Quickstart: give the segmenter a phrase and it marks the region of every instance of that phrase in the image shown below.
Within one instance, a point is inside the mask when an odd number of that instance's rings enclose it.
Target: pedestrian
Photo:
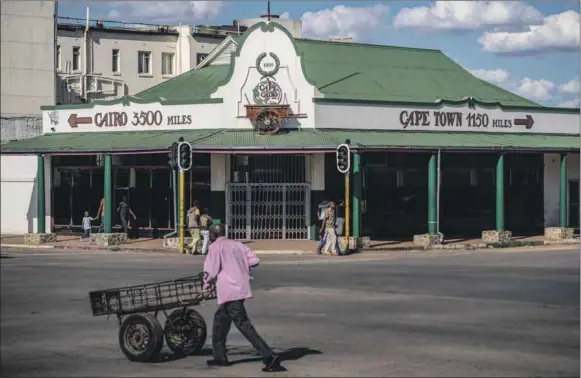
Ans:
[[[252,296],[250,284],[250,269],[257,266],[260,260],[252,250],[242,243],[234,240],[230,240],[225,237],[225,225],[217,224],[210,227],[210,236],[213,241],[209,248],[209,252],[204,263],[204,287],[207,291],[214,283],[216,284],[218,308],[214,316],[212,335],[213,359],[206,362],[210,366],[230,366],[226,353],[226,341],[232,322],[240,332],[253,346],[261,355],[265,366],[262,370],[266,372],[286,371],[280,364],[280,358],[258,334],[249,319],[244,306],[244,301]]]
[[[127,234],[129,233],[128,220],[128,216],[131,215],[135,221],[136,217],[136,216],[132,211],[128,203],[127,197],[123,196],[121,201],[117,209],[120,215],[120,218],[124,232]]]
[[[323,249],[323,253],[328,254],[333,254],[333,249],[335,250],[335,254],[338,255],[340,254],[340,249],[339,249],[336,231],[336,206],[334,202],[330,201],[329,206],[325,211],[325,215],[322,223],[322,227],[324,230],[326,241],[325,245]]]
[[[84,211],[84,216],[82,220],[83,236],[82,234],[81,240],[84,241],[85,239],[90,237],[91,229],[92,227],[91,222],[97,218],[90,217],[89,215],[89,211]]]
[[[212,224],[213,220],[209,214],[208,208],[204,208],[201,216],[200,217],[200,231],[203,241],[202,251],[202,255],[207,255],[210,241],[210,233],[209,229]]]
[[[97,232],[100,233],[104,232],[104,226],[105,206],[105,201],[103,197],[100,201],[100,202],[96,218],[100,218],[101,220],[101,222]]]
[[[188,230],[192,238],[191,243],[188,248],[191,255],[197,254],[197,245],[201,239],[200,221],[200,205],[199,201],[194,201],[192,206],[187,212]]]

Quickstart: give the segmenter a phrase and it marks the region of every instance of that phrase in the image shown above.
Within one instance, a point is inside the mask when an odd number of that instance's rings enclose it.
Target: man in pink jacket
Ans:
[[[230,364],[226,356],[226,340],[232,322],[262,356],[265,367],[263,371],[267,372],[284,371],[285,369],[280,366],[280,357],[276,355],[263,339],[258,334],[249,319],[244,306],[244,301],[252,296],[250,285],[250,268],[259,265],[259,259],[254,252],[245,245],[235,240],[230,240],[225,237],[225,225],[217,224],[210,227],[210,236],[212,243],[204,263],[204,285],[207,290],[215,281],[217,294],[218,308],[214,317],[212,336],[213,352],[213,359],[206,362],[211,366],[229,366]]]

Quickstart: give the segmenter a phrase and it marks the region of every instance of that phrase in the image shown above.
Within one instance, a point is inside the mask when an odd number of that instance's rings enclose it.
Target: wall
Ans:
[[[252,121],[246,117],[246,105],[255,105],[255,93],[261,93],[258,89],[265,79],[257,70],[257,58],[267,53],[261,61],[262,68],[271,71],[278,65],[271,53],[277,57],[279,68],[273,78],[275,83],[280,87],[280,91],[272,91],[268,93],[280,93],[279,105],[290,105],[290,113],[302,116],[295,118],[289,118],[284,128],[311,128],[315,126],[313,97],[319,97],[320,93],[317,88],[308,82],[302,69],[301,58],[297,55],[292,39],[274,22],[275,27],[270,31],[263,31],[261,27],[256,28],[247,35],[243,45],[238,47],[239,55],[234,58],[234,71],[229,82],[212,92],[211,98],[223,98],[223,112],[229,116],[224,118],[228,123],[227,128],[252,128]]]
[[[544,154],[544,209],[545,227],[552,227],[559,226],[560,218],[560,211],[559,207],[560,199],[560,154]],[[567,160],[567,168],[568,180],[580,180],[580,154],[569,154]]]
[[[37,231],[37,188],[36,184],[37,164],[37,156],[16,156],[0,155],[0,161],[2,173],[1,190],[1,210],[0,234],[4,235],[9,234],[20,234]],[[50,158],[45,158],[45,204],[46,232],[50,232],[52,223],[51,211],[51,169]]]
[[[0,106],[1,116],[2,142],[18,139],[26,139],[40,134],[40,105],[54,105],[55,101],[54,56],[54,1],[1,1],[1,28],[0,32],[1,50],[1,102]]]
[[[64,25],[60,25],[58,32],[58,44],[61,48],[59,77],[61,82],[64,77],[74,74],[78,75],[83,74],[83,61],[78,71],[72,71],[73,47],[78,45],[81,49],[82,60],[86,56],[89,64],[87,73],[98,76],[99,89],[104,90],[102,94],[90,94],[92,99],[115,98],[125,95],[133,95],[145,90],[192,69],[196,66],[197,53],[209,53],[224,39],[198,36],[191,34],[191,26],[176,27],[176,31],[168,33],[142,32],[135,30],[118,31],[111,29],[103,29],[91,28],[88,34],[88,53],[86,54],[83,40],[84,30],[71,30]],[[142,74],[138,73],[138,51],[151,51],[151,74]],[[74,87],[71,95],[61,83],[59,100],[63,104],[81,102],[76,93],[82,94],[80,86]],[[162,53],[173,53],[173,73],[168,75],[162,75]],[[113,49],[118,49],[120,54],[120,72],[112,72],[112,55]],[[110,80],[121,81],[123,83],[114,83]]]

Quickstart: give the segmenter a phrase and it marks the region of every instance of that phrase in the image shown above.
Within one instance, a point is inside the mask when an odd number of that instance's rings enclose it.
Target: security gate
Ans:
[[[227,236],[232,239],[277,239],[288,240],[309,239],[310,209],[310,184],[284,183],[267,184],[263,183],[244,183],[240,184],[228,184],[226,194],[226,216]]]

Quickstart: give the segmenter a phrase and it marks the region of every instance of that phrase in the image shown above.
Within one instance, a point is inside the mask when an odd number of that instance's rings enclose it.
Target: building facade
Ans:
[[[17,140],[32,138],[43,134],[41,105],[55,104],[55,1],[1,1],[0,6],[1,73],[0,138],[2,144]],[[1,189],[1,219],[6,220],[1,233],[21,233],[25,230],[33,231],[36,211],[35,204],[37,199],[35,180],[37,171],[35,156],[0,156],[2,174]]]
[[[49,232],[65,227],[78,228],[84,209],[94,212],[103,196],[111,211],[123,195],[127,195],[144,231],[161,234],[171,231],[176,222],[176,174],[168,165],[168,147],[181,137],[190,142],[194,151],[194,168],[186,174],[186,208],[196,199],[208,207],[212,216],[226,224],[230,237],[241,239],[316,239],[317,205],[325,199],[340,202],[345,196],[345,177],[335,169],[335,150],[340,143],[349,143],[351,151],[349,226],[353,237],[413,237],[429,240],[456,234],[503,238],[513,233],[542,232],[545,227],[567,228],[578,227],[579,159],[579,109],[547,108],[476,78],[439,51],[300,39],[276,22],[261,22],[250,27],[242,36],[228,36],[195,69],[138,93],[109,101],[94,100],[89,103],[43,107],[44,136],[3,146],[1,152],[6,155],[36,155],[47,194],[39,210],[51,219],[39,230]],[[116,234],[118,221],[113,217],[106,220],[106,233]]]

